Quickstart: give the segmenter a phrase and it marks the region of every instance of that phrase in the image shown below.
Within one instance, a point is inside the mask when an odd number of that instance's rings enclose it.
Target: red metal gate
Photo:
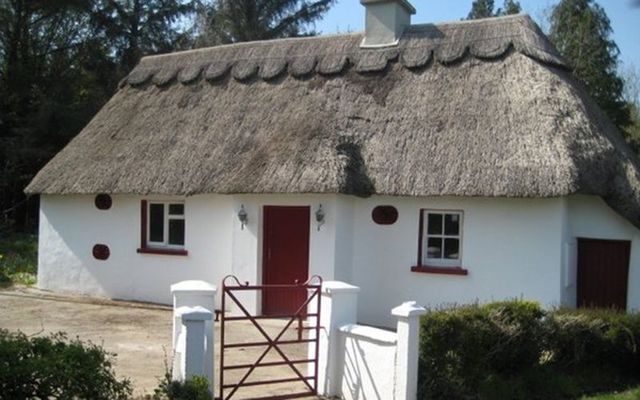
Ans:
[[[318,276],[314,276],[306,282],[301,284],[297,283],[290,285],[255,285],[243,284],[234,276],[227,276],[223,281],[220,352],[219,400],[230,400],[243,387],[267,385],[294,382],[302,382],[308,390],[298,393],[289,393],[270,396],[252,397],[251,400],[264,399],[288,399],[312,396],[317,394],[319,338],[320,330],[320,312],[322,279]],[[238,292],[254,291],[262,294],[272,290],[283,291],[290,290],[295,291],[306,290],[308,295],[295,312],[290,314],[262,316],[252,315],[236,296]],[[234,321],[250,321],[253,327],[264,337],[264,341],[248,342],[228,342],[229,338],[225,335],[228,323]],[[254,363],[229,365],[224,350],[267,346]],[[247,380],[257,368],[276,367],[287,365],[295,374],[296,378],[269,379],[263,380]],[[307,357],[303,359],[290,359],[280,346],[297,344],[314,343],[315,347],[314,357]],[[287,322],[274,338],[269,335],[259,321],[269,319],[281,319]],[[232,383],[228,382],[225,373],[231,370],[247,370],[239,381]],[[284,340],[283,336],[296,320],[298,324],[298,337],[294,340]],[[238,308],[241,314],[237,316],[227,316],[225,312],[228,300]],[[272,348],[283,361],[262,362]],[[308,376],[298,369],[296,365],[313,365],[314,376]],[[315,333],[312,338],[305,338],[301,331],[308,330]],[[313,321],[313,325],[303,328],[302,321],[309,318]],[[311,305],[316,302],[315,310]]]

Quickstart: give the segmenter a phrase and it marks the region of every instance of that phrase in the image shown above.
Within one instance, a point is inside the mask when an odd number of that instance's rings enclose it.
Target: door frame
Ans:
[[[628,253],[627,258],[627,267],[626,275],[627,275],[625,291],[625,306],[624,310],[628,310],[629,292],[629,277],[631,270],[631,263],[632,241],[631,239],[602,239],[590,237],[576,237],[576,256],[575,260],[576,270],[576,295],[575,304],[576,308],[581,308],[582,290],[583,292],[581,275],[580,254],[580,247],[581,243],[598,242],[605,242],[623,244],[627,246]]]
[[[312,208],[311,204],[301,204],[263,204],[261,207],[261,219],[260,242],[261,248],[259,251],[261,258],[259,262],[260,266],[260,274],[259,279],[262,285],[266,285],[267,277],[266,267],[268,258],[267,253],[269,245],[267,219],[268,209],[304,209],[308,211],[309,217],[308,247],[307,256],[307,276],[311,278],[311,256],[312,222],[311,220]],[[259,307],[260,313],[263,314],[265,310],[266,293],[262,293],[257,300]]]

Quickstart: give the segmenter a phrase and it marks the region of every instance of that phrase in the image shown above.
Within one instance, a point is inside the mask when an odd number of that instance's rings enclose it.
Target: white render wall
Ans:
[[[361,322],[392,327],[395,322],[388,311],[404,300],[414,300],[427,307],[518,298],[535,299],[547,307],[560,304],[560,287],[561,237],[564,207],[561,199],[425,198],[375,197],[359,200],[354,210],[354,243],[353,284],[361,287],[359,315]],[[464,212],[462,230],[462,267],[469,271],[468,276],[460,276],[418,273],[409,269],[417,263],[419,209],[460,210]],[[373,207],[383,204],[395,205],[400,215],[396,224],[386,226],[376,225],[370,217]]]
[[[41,202],[39,269],[39,286],[45,289],[77,292],[114,298],[170,303],[169,285],[183,280],[194,279],[204,280],[219,286],[224,276],[235,273],[242,282],[260,283],[262,268],[262,211],[264,205],[286,205],[309,206],[311,211],[310,254],[310,275],[318,274],[326,280],[338,279],[361,287],[359,307],[360,322],[391,327],[395,322],[388,312],[402,301],[415,300],[427,307],[515,298],[535,299],[546,306],[575,305],[576,237],[633,240],[629,289],[629,307],[640,310],[640,251],[638,247],[639,231],[609,208],[598,197],[584,196],[550,199],[420,198],[375,196],[366,199],[340,195],[201,195],[185,198],[187,257],[136,253],[140,240],[140,196],[113,196],[113,208],[104,212],[95,208],[93,196],[62,196],[42,195]],[[417,262],[419,209],[463,210],[462,266],[470,271],[468,276],[458,276],[417,273],[410,270]],[[371,218],[371,212],[377,205],[393,205],[399,210],[399,220],[393,225],[376,225]],[[91,253],[93,244],[108,244],[112,256],[106,261],[95,260]],[[257,295],[247,294],[250,312],[259,312],[260,300]],[[326,216],[325,223],[318,229],[314,214],[321,203]],[[242,204],[248,214],[248,223],[243,230],[236,216]],[[150,199],[172,200],[177,198],[144,197]]]
[[[140,197],[114,195],[112,209],[100,211],[94,206],[94,196],[58,196],[42,195],[41,200],[40,217],[38,286],[44,289],[73,292],[122,299],[130,299],[171,304],[170,285],[183,280],[198,279],[216,283],[230,272],[232,211],[230,199],[220,196],[194,196],[185,200],[187,256],[178,256],[138,254],[137,250],[140,246]],[[111,254],[107,261],[93,259],[92,249],[95,244],[104,244],[109,246]],[[168,198],[148,197],[150,199],[163,200]]]
[[[566,200],[568,226],[565,241],[565,256],[563,296],[566,300],[567,305],[575,307],[576,297],[577,257],[577,238],[586,238],[631,241],[631,247],[627,304],[627,310],[640,310],[640,231],[625,219],[608,207],[601,198],[593,196],[572,196]]]

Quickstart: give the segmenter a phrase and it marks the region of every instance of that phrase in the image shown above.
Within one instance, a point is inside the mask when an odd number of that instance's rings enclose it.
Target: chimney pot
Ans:
[[[360,47],[381,47],[397,45],[404,31],[411,23],[411,15],[416,13],[415,8],[410,4],[408,0],[360,0],[366,10],[365,27],[365,37]]]

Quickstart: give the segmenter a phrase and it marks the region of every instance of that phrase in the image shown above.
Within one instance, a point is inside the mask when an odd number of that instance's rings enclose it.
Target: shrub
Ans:
[[[204,377],[196,376],[181,382],[173,380],[171,373],[167,372],[164,377],[160,382],[159,386],[155,391],[154,400],[210,400],[212,396],[209,390],[209,385],[208,380]]]
[[[476,399],[526,399],[575,398],[583,393],[622,387],[640,381],[640,377],[632,375],[640,366],[639,350],[640,336],[640,315],[619,313],[612,311],[576,311],[558,310],[545,313],[536,302],[512,301],[432,311],[422,319],[420,345],[419,398]]]
[[[28,337],[21,333],[11,333],[5,330],[0,330],[0,392],[4,398],[13,399],[37,398],[115,400],[123,400],[129,398],[132,392],[129,380],[118,380],[115,375],[112,362],[114,355],[106,352],[99,346],[77,340],[69,340],[61,333],[46,337]]]
[[[538,360],[540,352],[540,329],[533,321],[540,319],[543,313],[538,304],[522,301],[496,303],[486,306],[474,305],[432,312],[423,318],[421,331],[420,390],[424,397],[437,398],[466,398],[468,393],[475,393],[493,373],[507,376],[515,374]]]
[[[37,239],[35,235],[18,234],[0,235],[0,283],[10,283],[35,284],[37,269]]]
[[[577,311],[561,310],[550,314],[547,325],[549,330],[547,347],[553,356],[551,361],[564,368],[578,368],[582,366],[595,366],[611,368],[624,371],[628,368],[640,368],[640,314],[628,314],[603,310],[583,310]]]

